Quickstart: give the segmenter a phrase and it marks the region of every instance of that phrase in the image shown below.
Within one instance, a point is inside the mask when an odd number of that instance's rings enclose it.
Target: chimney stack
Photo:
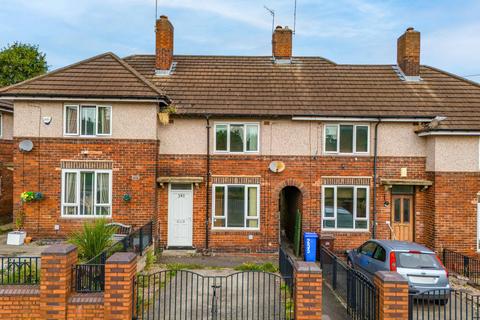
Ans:
[[[288,27],[282,28],[281,26],[277,26],[272,36],[272,53],[276,61],[277,60],[290,60],[292,56],[292,31]]]
[[[397,43],[397,63],[404,75],[412,78],[419,77],[420,73],[420,32],[413,30],[415,29],[411,27],[406,30],[404,34],[398,38]]]
[[[156,64],[155,62],[156,70],[157,75],[168,75],[172,66],[173,58],[174,31],[174,28],[167,16],[162,15],[156,22]]]

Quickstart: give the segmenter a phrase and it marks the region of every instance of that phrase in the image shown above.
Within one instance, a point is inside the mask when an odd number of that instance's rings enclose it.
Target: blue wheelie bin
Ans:
[[[315,262],[316,260],[317,245],[318,237],[317,233],[311,232],[304,232],[304,260],[310,262]]]

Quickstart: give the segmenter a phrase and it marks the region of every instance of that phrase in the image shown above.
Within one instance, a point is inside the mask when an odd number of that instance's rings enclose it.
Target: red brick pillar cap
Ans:
[[[46,248],[41,254],[42,256],[47,255],[66,255],[76,250],[78,248],[77,247],[71,244],[56,244]]]
[[[386,271],[377,271],[374,276],[383,282],[392,283],[408,283],[408,280],[403,277],[403,276],[396,272]]]
[[[128,264],[133,262],[136,258],[136,254],[131,252],[117,252],[107,259],[107,264]]]
[[[299,261],[295,261],[294,266],[296,272],[307,273],[321,273],[322,271],[320,267],[317,263],[313,262]]]

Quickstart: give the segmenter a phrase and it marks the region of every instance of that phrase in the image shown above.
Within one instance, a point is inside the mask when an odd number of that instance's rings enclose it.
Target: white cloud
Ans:
[[[451,26],[447,28],[435,30],[422,39],[422,43],[423,63],[444,68],[448,70],[458,70],[463,75],[474,73],[480,73],[480,42],[479,38],[480,32],[480,23],[476,23],[458,26]]]

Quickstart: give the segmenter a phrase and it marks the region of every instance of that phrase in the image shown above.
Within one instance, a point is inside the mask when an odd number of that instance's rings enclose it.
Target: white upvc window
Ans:
[[[215,152],[222,153],[258,153],[259,149],[259,132],[260,128],[259,123],[216,123],[214,127],[215,129],[214,142]]]
[[[212,229],[254,230],[259,230],[260,226],[260,190],[259,185],[238,185],[214,184],[212,188],[212,221]]]
[[[365,124],[324,124],[324,153],[329,154],[369,154],[370,140],[370,130],[369,125]]]
[[[62,217],[86,218],[99,217],[111,217],[112,213],[112,170],[83,170],[64,169],[62,172],[62,191],[61,195],[62,207]]]
[[[322,229],[327,230],[352,231],[367,231],[369,227],[369,186],[330,185],[322,186]]]
[[[98,136],[106,136],[111,135],[112,125],[112,110],[111,106],[101,105],[64,105],[64,135],[69,136],[81,136],[85,137]]]

